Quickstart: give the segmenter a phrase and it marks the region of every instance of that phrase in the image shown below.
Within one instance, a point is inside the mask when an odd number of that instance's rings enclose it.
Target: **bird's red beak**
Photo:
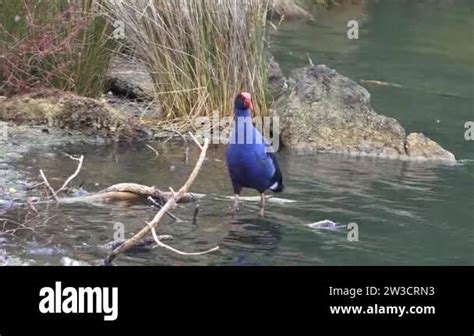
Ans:
[[[252,100],[246,100],[245,103],[246,108],[250,109],[249,110],[253,111],[253,105]]]

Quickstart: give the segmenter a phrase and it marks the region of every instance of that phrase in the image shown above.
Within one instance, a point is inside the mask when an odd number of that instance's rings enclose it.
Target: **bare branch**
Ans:
[[[79,161],[78,168],[77,166],[76,170],[73,175],[72,175],[65,181],[63,185],[56,193],[57,194],[58,194],[66,189],[67,185],[78,175],[82,167],[84,159],[84,157],[82,154],[79,158],[66,154],[70,159],[74,160]]]
[[[203,147],[196,138],[190,131],[189,134],[198,147],[201,149],[202,152],[203,148]]]
[[[44,182],[39,182],[41,183],[37,183],[28,187],[27,186],[27,190],[33,190],[39,187],[44,185]]]
[[[43,171],[43,170],[40,169],[40,174],[46,186],[47,186],[53,197],[56,201],[59,201],[59,199],[56,193],[49,183]]]
[[[191,256],[197,256],[211,253],[219,249],[219,247],[217,246],[211,249],[205,251],[197,252],[184,252],[174,248],[162,242],[159,238],[156,233],[155,227],[151,226],[151,223],[147,223],[148,227],[149,226],[152,233],[154,239],[158,246],[165,248],[171,251],[180,255]]]
[[[155,153],[156,157],[160,157],[158,156],[160,155],[158,151],[150,145],[148,144],[146,144],[146,147],[153,151]]]

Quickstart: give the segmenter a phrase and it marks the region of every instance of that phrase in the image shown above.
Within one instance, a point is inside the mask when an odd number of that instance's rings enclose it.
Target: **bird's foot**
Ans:
[[[239,210],[239,196],[236,194],[234,198],[233,204],[232,204],[231,208],[231,212],[232,216],[236,216],[235,215]]]
[[[265,196],[262,192],[261,197],[261,199],[259,203],[260,209],[260,217],[264,217],[265,207]]]

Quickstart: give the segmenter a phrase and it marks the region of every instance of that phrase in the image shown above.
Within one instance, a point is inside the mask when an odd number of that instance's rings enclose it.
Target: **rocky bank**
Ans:
[[[286,80],[279,68],[273,63],[270,67],[270,75],[269,79],[275,98],[272,111],[274,115],[280,118],[281,143],[288,148],[302,152],[322,152],[407,160],[455,162],[455,156],[421,133],[414,133],[407,136],[405,130],[397,120],[376,113],[370,103],[370,94],[366,89],[355,82],[324,65],[311,66],[294,70]]]
[[[268,75],[269,89],[274,100],[272,114],[279,117],[281,142],[284,147],[304,153],[313,152],[334,153],[406,160],[456,162],[455,156],[421,133],[406,134],[405,130],[397,120],[376,113],[370,103],[370,94],[364,87],[324,65],[311,66],[295,70],[286,79],[277,62],[270,57],[268,64]],[[43,125],[47,127],[81,132],[85,135],[104,138],[133,140],[153,136],[151,131],[143,126],[137,117],[147,111],[152,111],[153,115],[159,118],[159,103],[152,101],[151,78],[133,64],[126,66],[121,62],[117,62],[109,74],[110,92],[101,100],[79,97],[73,94],[50,90],[0,99],[0,120],[23,125]]]

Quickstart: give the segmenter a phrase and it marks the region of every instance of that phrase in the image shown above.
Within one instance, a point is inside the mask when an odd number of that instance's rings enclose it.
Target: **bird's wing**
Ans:
[[[255,150],[256,160],[261,166],[269,175],[269,181],[270,189],[277,192],[283,191],[283,178],[282,174],[277,158],[276,154],[273,152],[273,148],[267,148],[272,146],[268,145],[262,146]]]

